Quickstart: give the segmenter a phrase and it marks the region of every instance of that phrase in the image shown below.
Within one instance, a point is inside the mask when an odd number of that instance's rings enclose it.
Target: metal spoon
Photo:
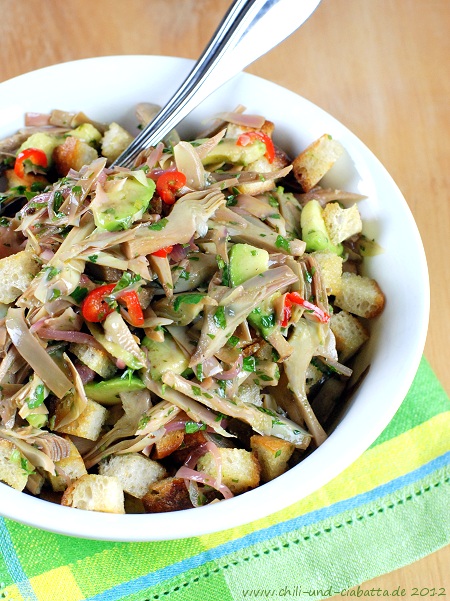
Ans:
[[[224,17],[221,23],[190,73],[177,91],[168,102],[116,160],[112,166],[132,167],[138,155],[142,150],[155,145],[167,135],[177,124],[214,91],[250,64],[276,46],[290,35],[313,13],[321,0],[235,0]]]

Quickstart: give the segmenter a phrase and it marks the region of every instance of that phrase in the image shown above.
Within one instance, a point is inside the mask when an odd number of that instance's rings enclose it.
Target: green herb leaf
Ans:
[[[275,246],[278,248],[281,248],[285,250],[290,253],[290,248],[289,241],[284,237],[280,235],[278,235],[275,242]]]
[[[226,322],[225,309],[223,306],[219,306],[215,312],[213,317],[214,323],[216,326],[221,328],[222,329],[226,329]]]
[[[131,285],[131,284],[141,280],[141,276],[137,274],[131,274],[127,272],[123,272],[123,273],[120,279],[117,283],[112,292],[116,292],[121,290]]]
[[[200,382],[202,382],[204,378],[203,373],[203,368],[202,364],[197,364],[196,368],[195,369],[197,380]]]
[[[81,304],[81,302],[85,299],[88,294],[88,289],[86,288],[77,286],[70,296],[72,297],[77,304]]]
[[[256,362],[255,357],[251,356],[243,358],[243,370],[249,372],[255,372],[256,370]]]
[[[195,433],[202,430],[206,430],[207,427],[205,423],[201,422],[199,423],[192,421],[187,421],[185,424],[185,430],[186,434]]]
[[[235,348],[240,341],[239,337],[233,335],[233,336],[230,337],[227,342],[228,342],[229,345]]]
[[[148,226],[148,229],[154,231],[159,231],[163,229],[168,223],[168,219],[166,218],[164,218],[160,220],[159,221]]]
[[[182,303],[189,304],[197,304],[204,298],[205,294],[199,293],[194,294],[180,294],[176,296],[173,306],[175,311],[178,311]]]

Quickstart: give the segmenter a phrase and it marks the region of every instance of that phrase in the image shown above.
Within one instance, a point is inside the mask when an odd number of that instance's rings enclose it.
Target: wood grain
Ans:
[[[450,203],[448,199],[450,155],[449,131],[450,119],[450,78],[449,67],[450,45],[450,3],[446,0],[323,0],[318,9],[303,27],[277,48],[250,67],[249,71],[278,83],[306,97],[334,115],[366,143],[391,173],[405,197],[418,224],[428,259],[431,288],[431,314],[425,354],[446,390],[450,393],[450,372],[448,368],[450,331],[450,288],[449,261]],[[59,0],[0,1],[2,16],[0,23],[1,48],[0,81],[53,63],[94,56],[124,54],[159,54],[197,58],[229,4],[229,0]],[[414,564],[365,584],[389,590],[404,582],[409,587],[446,587],[450,596],[450,548],[446,548]],[[96,82],[86,82],[86,94],[90,93]]]

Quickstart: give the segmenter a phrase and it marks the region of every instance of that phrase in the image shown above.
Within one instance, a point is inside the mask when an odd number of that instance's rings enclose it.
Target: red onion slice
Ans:
[[[184,480],[193,481],[210,486],[215,489],[219,491],[224,497],[226,499],[232,498],[234,496],[228,487],[221,483],[219,484],[214,478],[203,472],[199,472],[183,465],[177,472],[175,476],[177,478],[183,478]]]
[[[83,344],[87,344],[91,346],[95,346],[97,348],[103,348],[95,339],[94,337],[89,334],[76,331],[57,330],[52,328],[39,327],[37,331],[40,338],[51,340],[58,340]],[[38,322],[34,325],[36,326]]]

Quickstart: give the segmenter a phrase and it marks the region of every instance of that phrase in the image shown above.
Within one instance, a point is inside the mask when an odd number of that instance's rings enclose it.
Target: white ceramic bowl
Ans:
[[[360,360],[361,366],[370,363],[370,371],[349,405],[337,427],[322,446],[289,472],[262,487],[227,501],[193,510],[153,515],[113,515],[76,510],[48,503],[0,484],[0,514],[26,524],[64,534],[97,539],[124,541],[146,541],[179,538],[209,533],[243,524],[281,509],[313,492],[344,470],[374,441],[391,419],[405,396],[416,372],[425,342],[429,308],[428,276],[424,252],[418,231],[405,200],[386,170],[357,137],[327,113],[303,98],[272,83],[248,74],[241,74],[208,99],[188,117],[180,128],[182,134],[195,133],[202,121],[223,110],[231,110],[239,103],[245,105],[250,113],[262,114],[276,124],[274,140],[293,156],[325,132],[340,140],[348,153],[327,175],[328,183],[333,187],[360,193],[368,197],[359,203],[366,234],[375,237],[386,252],[366,261],[366,272],[378,280],[387,297],[386,310],[373,326],[371,339]],[[150,56],[123,56],[90,59],[57,65],[27,74],[0,84],[0,139],[22,127],[26,111],[46,112],[52,109],[81,110],[99,121],[117,121],[130,128],[135,127],[134,108],[137,102],[148,101],[163,104],[190,69],[192,60]]]

